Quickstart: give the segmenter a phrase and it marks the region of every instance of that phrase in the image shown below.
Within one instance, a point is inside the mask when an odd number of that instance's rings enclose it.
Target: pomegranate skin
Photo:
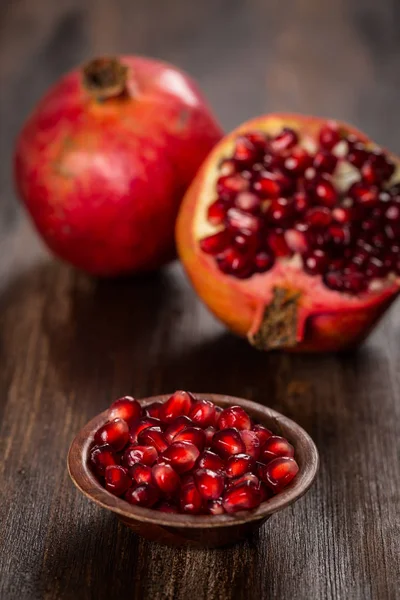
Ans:
[[[178,253],[195,290],[213,314],[233,332],[254,342],[254,336],[260,329],[266,311],[273,303],[276,290],[281,291],[286,299],[295,299],[296,312],[294,322],[294,334],[289,343],[283,339],[261,346],[265,350],[281,349],[298,352],[333,352],[354,348],[363,341],[399,293],[399,278],[390,282],[382,289],[352,297],[346,294],[322,288],[320,278],[312,278],[303,271],[277,262],[268,273],[256,274],[249,279],[234,278],[225,274],[218,269],[212,256],[200,250],[199,240],[210,233],[203,232],[203,224],[206,219],[205,209],[216,180],[218,167],[223,159],[228,160],[238,135],[257,130],[275,134],[280,128],[289,127],[315,137],[327,119],[293,114],[272,114],[259,117],[245,123],[229,134],[213,149],[199,171],[186,194],[180,209],[176,226],[176,236]],[[371,143],[366,136],[349,125],[339,122],[339,128],[344,128],[367,145]],[[390,153],[391,158],[399,169],[400,160]]]
[[[184,193],[207,154],[223,134],[205,100],[192,80],[173,66],[143,57],[122,56],[117,63],[126,67],[124,91],[101,98],[84,85],[83,68],[79,68],[62,77],[47,93],[24,125],[16,144],[14,167],[16,187],[38,231],[50,249],[62,259],[91,274],[102,276],[115,276],[157,269],[175,256],[174,227],[177,214]],[[113,61],[107,58],[96,61]]]

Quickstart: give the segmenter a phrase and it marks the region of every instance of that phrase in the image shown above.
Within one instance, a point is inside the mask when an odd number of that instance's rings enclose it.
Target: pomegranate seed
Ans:
[[[335,207],[332,211],[332,215],[335,221],[342,224],[346,224],[350,223],[354,220],[356,216],[354,207]]]
[[[286,241],[284,233],[276,231],[270,231],[267,237],[267,242],[270,248],[273,252],[276,257],[287,257],[292,256],[293,252],[289,247]]]
[[[233,275],[237,277],[246,277],[252,274],[251,268],[248,257],[244,255],[239,251],[233,248],[230,248],[222,254],[217,257],[217,263],[221,271],[226,274]]]
[[[255,424],[257,425],[254,425],[252,430],[256,433],[260,442],[260,446],[263,446],[265,443],[273,434],[270,430],[263,426],[259,424]]]
[[[253,131],[255,132],[247,132],[243,137],[248,139],[253,145],[261,150],[264,150],[267,144],[267,137],[264,133],[257,131]]]
[[[152,468],[152,475],[154,483],[162,493],[169,495],[174,493],[178,488],[180,484],[180,480],[178,475],[171,465],[167,464],[155,464]]]
[[[231,489],[231,488],[243,483],[248,482],[255,487],[255,488],[260,489],[260,481],[257,476],[253,473],[247,472],[239,477],[232,479],[228,480],[227,485],[227,489]]]
[[[152,469],[150,466],[139,463],[135,463],[132,467],[129,468],[129,473],[133,481],[137,484],[148,483],[152,483]]]
[[[155,418],[159,419],[159,410],[162,404],[161,402],[155,402],[145,407],[145,412],[146,416]]]
[[[347,156],[347,161],[355,167],[359,169],[363,166],[366,161],[368,157],[368,153],[363,143],[354,143],[349,149]]]
[[[361,168],[361,173],[364,181],[371,185],[381,183],[391,177],[394,171],[394,166],[386,157],[382,152],[370,153],[367,160]]]
[[[341,138],[337,123],[333,121],[329,121],[327,124],[322,127],[319,133],[319,142],[322,147],[328,150],[330,150],[339,142]]]
[[[314,157],[313,165],[314,169],[319,173],[325,173],[332,174],[336,167],[338,160],[336,156],[324,150],[320,150]]]
[[[223,200],[218,199],[211,204],[210,204],[207,210],[207,218],[210,223],[216,226],[220,225],[224,223],[227,211],[229,207]]]
[[[108,422],[96,431],[94,438],[95,442],[100,445],[104,444],[108,444],[118,451],[123,449],[123,447],[129,442],[129,428],[127,422],[119,418],[113,420]]]
[[[290,156],[286,158],[284,162],[284,166],[285,170],[292,174],[299,175],[303,174],[307,168],[312,165],[312,157],[302,148],[294,148]]]
[[[142,506],[147,507],[151,507],[158,501],[159,497],[159,493],[156,488],[149,484],[144,483],[135,487],[129,488],[124,497],[130,504]]]
[[[400,206],[397,204],[392,204],[390,205],[389,205],[385,212],[385,218],[390,221],[398,221],[400,218]]]
[[[106,490],[113,494],[117,496],[123,495],[132,484],[132,480],[127,471],[124,467],[117,465],[106,466],[105,475],[105,486]]]
[[[258,507],[261,501],[261,493],[251,482],[247,481],[243,483],[233,487],[225,492],[222,503],[225,511],[228,513],[234,513],[241,510],[249,510]]]
[[[212,442],[213,437],[216,431],[215,427],[210,426],[205,429],[206,441],[206,446],[210,446]]]
[[[200,454],[198,448],[193,444],[189,442],[174,442],[162,453],[161,457],[167,462],[180,474],[191,470]]]
[[[331,223],[332,219],[332,215],[329,209],[324,207],[316,207],[308,210],[305,216],[305,219],[308,224],[313,227],[326,227]]]
[[[275,492],[280,491],[290,483],[298,473],[299,468],[296,462],[293,458],[281,457],[273,460],[266,465],[263,465],[259,470],[260,477],[263,481],[269,487]]]
[[[165,437],[162,432],[161,428],[157,427],[151,427],[143,430],[138,436],[138,443],[145,446],[151,446],[155,447],[158,452],[161,453],[166,449],[168,445]]]
[[[283,437],[274,435],[269,438],[265,443],[261,449],[260,456],[260,461],[267,462],[279,456],[290,457],[294,457],[294,449],[292,445]]]
[[[250,192],[242,192],[235,197],[234,203],[235,207],[245,212],[248,212],[253,214],[257,214],[260,212],[260,208],[261,202],[258,196]]]
[[[122,462],[127,467],[132,467],[134,464],[139,463],[150,466],[154,464],[157,459],[158,455],[157,449],[152,446],[146,445],[141,445],[137,446],[131,446],[126,449],[123,455]]]
[[[371,257],[368,262],[366,269],[366,273],[367,277],[372,278],[379,278],[384,276],[388,273],[384,265],[383,261],[376,257]]]
[[[355,272],[350,272],[352,273],[347,273],[343,275],[343,286],[344,290],[353,294],[358,294],[365,290],[367,286],[367,283],[363,274]]]
[[[242,430],[240,434],[246,448],[245,452],[253,458],[258,459],[260,452],[260,446],[261,448],[260,440],[256,431],[246,430]]]
[[[273,139],[270,142],[270,146],[273,152],[277,153],[281,153],[288,150],[294,146],[298,143],[298,138],[297,134],[293,129],[287,128],[283,128],[281,132]]]
[[[249,416],[243,408],[239,406],[231,406],[223,410],[220,415],[217,424],[218,429],[222,430],[223,429],[231,428],[242,429],[251,429],[251,420]]]
[[[249,187],[249,181],[238,174],[233,175],[220,177],[217,182],[217,192],[221,199],[229,201],[231,200],[240,192],[246,191]]]
[[[230,208],[227,213],[227,224],[229,228],[250,234],[259,232],[261,228],[262,222],[260,218],[245,212],[236,208]]]
[[[295,208],[298,213],[302,213],[308,209],[311,205],[311,201],[308,195],[303,191],[299,191],[294,194],[293,199]]]
[[[197,461],[196,466],[200,469],[208,469],[216,472],[224,469],[225,465],[224,461],[215,453],[209,450],[205,450],[200,456]]]
[[[231,236],[227,230],[223,230],[200,240],[199,244],[202,251],[208,254],[214,255],[214,256],[225,250],[228,246],[231,240]]]
[[[231,159],[226,159],[222,160],[219,167],[221,175],[225,176],[229,175],[233,175],[236,171],[236,163]]]
[[[276,198],[282,195],[291,188],[291,183],[289,179],[281,173],[277,172],[272,173],[272,172],[263,171],[260,175],[259,179],[254,183],[254,190],[263,198]]]
[[[230,455],[240,454],[245,452],[245,445],[241,438],[238,430],[233,428],[228,428],[216,432],[213,438],[212,445],[212,449],[223,458],[229,458]]]
[[[200,427],[205,428],[209,426],[214,424],[216,409],[215,405],[211,402],[207,400],[197,400],[192,406],[189,412],[189,416],[193,423]]]
[[[368,185],[362,182],[355,182],[349,189],[347,193],[352,198],[358,203],[366,207],[370,207],[372,208],[377,206],[379,202],[379,191],[377,187]]]
[[[184,483],[181,487],[180,496],[180,505],[181,509],[184,513],[197,514],[201,512],[202,508],[202,498],[194,482],[193,476]]]
[[[166,501],[161,501],[155,508],[155,509],[161,512],[168,513],[179,513],[178,508],[174,505]]]
[[[349,244],[350,240],[350,234],[349,230],[345,227],[343,227],[332,225],[327,230],[330,240],[335,246],[345,246]]]
[[[298,231],[294,229],[286,230],[284,234],[286,243],[293,252],[303,253],[307,251],[308,247],[307,238],[305,233]]]
[[[194,481],[199,493],[204,500],[215,500],[219,498],[223,492],[225,479],[221,471],[216,472],[209,469],[197,469],[194,473]]]
[[[109,410],[108,417],[110,421],[114,420],[118,418],[123,420],[130,425],[141,416],[141,408],[139,403],[133,398],[129,396],[125,396],[113,402]]]
[[[315,185],[313,192],[315,200],[319,203],[329,208],[333,208],[336,204],[338,199],[338,194],[333,184],[326,180],[321,179],[317,179]]]
[[[143,418],[134,423],[133,426],[131,426],[129,434],[130,442],[133,444],[137,443],[137,439],[140,432],[146,428],[156,426],[160,426],[161,422],[158,418],[150,417],[143,417]]]
[[[272,199],[265,213],[266,218],[272,223],[276,226],[282,224],[291,219],[295,216],[295,206],[293,201],[286,198],[279,197],[279,198]]]
[[[235,249],[244,254],[255,254],[257,248],[259,244],[258,236],[254,235],[247,235],[241,233],[234,235],[233,244]]]
[[[385,229],[386,236],[391,240],[398,240],[400,237],[400,224],[398,223],[392,222],[386,224]]]
[[[92,467],[96,474],[100,476],[104,476],[106,468],[109,466],[117,465],[118,460],[113,448],[109,444],[99,446],[95,446],[91,449],[89,461]]]
[[[194,398],[190,393],[183,391],[177,391],[164,403],[160,409],[160,419],[165,423],[170,423],[178,417],[182,415],[188,415]]]
[[[209,514],[216,515],[224,514],[225,512],[222,504],[222,500],[217,499],[219,500],[214,500],[209,502],[207,505],[207,511]]]
[[[266,251],[261,251],[256,254],[254,259],[255,267],[256,272],[261,273],[266,272],[271,269],[274,264],[274,256]]]
[[[327,254],[322,250],[317,249],[303,256],[303,260],[304,270],[311,275],[315,275],[324,273],[328,265],[329,260]]]
[[[227,461],[225,470],[227,477],[232,478],[241,476],[248,472],[252,471],[255,467],[255,460],[250,456],[246,454],[235,454],[237,455],[230,456]]]
[[[256,159],[259,154],[259,150],[247,137],[242,136],[237,138],[233,155],[233,159],[242,166],[252,162]]]
[[[192,420],[187,416],[183,415],[178,417],[169,425],[164,434],[166,439],[168,443],[171,443],[174,437],[181,431],[188,427],[191,427],[193,424]]]
[[[205,446],[206,440],[206,436],[204,430],[198,427],[189,427],[184,429],[177,434],[173,439],[174,443],[175,442],[185,441],[190,442],[196,446],[200,451],[203,451]]]

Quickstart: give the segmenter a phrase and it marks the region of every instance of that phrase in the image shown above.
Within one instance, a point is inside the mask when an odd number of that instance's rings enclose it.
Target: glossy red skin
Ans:
[[[37,229],[49,247],[55,254],[79,268],[96,275],[111,276],[155,269],[174,257],[174,223],[183,195],[203,160],[223,134],[204,99],[192,80],[171,65],[140,57],[124,56],[119,59],[129,70],[127,87],[128,95],[101,101],[94,99],[83,86],[81,69],[77,69],[63,77],[43,98],[24,126],[17,141],[15,156],[15,180],[20,195],[30,214]]]
[[[269,304],[268,295],[272,291],[263,284],[264,276],[260,276],[259,295],[249,289],[248,280],[240,280],[223,274],[217,267],[213,258],[200,250],[194,229],[194,222],[198,200],[210,174],[225,156],[224,149],[240,133],[261,128],[268,133],[269,126],[277,120],[299,128],[305,131],[315,133],[325,123],[326,119],[293,114],[272,114],[262,116],[245,123],[225,137],[211,152],[199,171],[186,194],[179,213],[176,228],[176,239],[180,258],[196,291],[211,311],[235,333],[244,337],[251,337],[259,328],[265,307]],[[334,292],[329,306],[324,308],[321,304],[316,306],[314,293],[308,294],[306,290],[298,288],[296,280],[289,275],[285,282],[283,276],[284,288],[290,293],[301,293],[297,317],[296,342],[294,346],[287,347],[274,345],[272,349],[281,349],[298,352],[333,352],[354,348],[364,340],[399,293],[399,279],[378,293],[364,295],[357,306],[343,299],[344,295]],[[352,127],[338,121],[339,125],[368,144],[369,140],[365,135]],[[400,158],[390,155],[398,165]]]

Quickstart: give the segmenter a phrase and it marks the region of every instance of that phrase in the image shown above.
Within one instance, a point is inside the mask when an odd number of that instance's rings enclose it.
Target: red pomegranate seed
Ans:
[[[280,436],[271,436],[265,443],[261,449],[260,456],[260,460],[263,462],[267,462],[279,456],[288,457],[294,457],[294,449],[292,445],[284,438]]]
[[[108,417],[110,421],[118,418],[126,421],[130,425],[141,416],[141,408],[139,403],[133,398],[129,396],[125,396],[117,400],[112,403],[110,408]]]
[[[289,247],[285,238],[285,233],[276,231],[271,231],[267,236],[267,242],[270,248],[276,257],[282,257],[280,258],[292,256],[293,252]]]
[[[251,132],[251,131],[246,133],[243,137],[249,140],[253,145],[261,150],[264,150],[267,144],[267,136],[263,133],[259,131],[255,131]]]
[[[227,211],[229,207],[223,200],[218,199],[211,204],[210,204],[207,210],[207,218],[210,223],[216,226],[224,223]]]
[[[238,430],[233,428],[228,428],[216,432],[213,438],[212,445],[212,449],[223,458],[229,458],[229,456],[246,452],[245,451],[245,446],[243,441],[241,438]]]
[[[139,463],[150,466],[154,464],[158,457],[158,453],[156,449],[152,446],[148,445],[139,445],[135,446],[131,446],[126,449],[123,455],[122,461],[125,467],[132,467],[134,464]]]
[[[188,415],[194,398],[191,394],[185,391],[176,391],[162,406],[160,409],[160,419],[165,423],[170,423],[178,417],[182,415]]]
[[[212,442],[213,437],[216,431],[215,427],[211,426],[205,429],[206,441],[206,446],[210,446]]]
[[[142,506],[147,507],[152,507],[158,501],[159,497],[159,493],[157,489],[153,486],[149,484],[144,483],[135,487],[129,488],[124,497],[130,504]]]
[[[151,446],[155,447],[158,452],[161,453],[166,449],[168,445],[165,437],[160,427],[151,427],[143,430],[138,436],[138,444],[145,446]]]
[[[96,431],[94,438],[95,442],[100,445],[104,444],[108,444],[118,451],[123,449],[123,447],[129,442],[129,428],[127,422],[119,418],[113,420],[108,422]]]
[[[298,143],[298,136],[296,132],[292,129],[288,128],[283,128],[281,132],[273,139],[270,142],[270,146],[273,152],[277,153],[281,153],[288,150],[294,146]]]
[[[180,474],[191,470],[200,454],[199,450],[194,444],[187,442],[173,442],[161,455],[162,459],[171,464],[172,467]]]
[[[332,215],[334,220],[341,224],[349,224],[354,220],[356,216],[354,207],[335,207],[332,211]]]
[[[372,278],[379,278],[384,276],[388,273],[384,265],[383,261],[376,257],[371,257],[368,262],[366,268],[366,273],[367,277]]]
[[[254,190],[263,198],[276,198],[284,194],[291,186],[290,180],[285,176],[278,172],[271,173],[273,172],[262,171],[259,178],[254,184]]]
[[[319,173],[325,173],[332,174],[336,167],[338,160],[336,156],[330,153],[325,150],[321,150],[316,154],[314,158],[313,165],[314,169]]]
[[[239,233],[234,236],[233,240],[233,244],[235,247],[235,249],[244,254],[255,254],[256,250],[259,245],[258,235],[247,235]]]
[[[178,508],[174,505],[166,501],[161,501],[155,508],[155,509],[161,512],[168,513],[179,513]]]
[[[225,470],[227,477],[232,478],[240,477],[246,473],[252,471],[255,467],[255,460],[250,456],[246,454],[235,454],[237,455],[230,456],[227,460]]]
[[[180,494],[180,505],[182,512],[192,514],[197,514],[201,512],[202,508],[202,498],[194,482],[193,477],[190,477],[186,482],[182,484]]]
[[[123,495],[132,484],[132,480],[127,471],[124,467],[117,465],[113,465],[111,466],[107,466],[105,472],[105,486],[106,490],[115,495],[119,496]]]
[[[358,203],[366,207],[370,207],[372,208],[377,206],[379,202],[379,189],[375,186],[371,186],[362,182],[356,182],[350,187],[347,193],[352,198]]]
[[[254,425],[252,430],[256,433],[258,437],[260,442],[260,446],[263,446],[265,443],[273,434],[271,431],[262,425],[258,424],[257,424],[255,425]]]
[[[134,423],[133,426],[131,426],[129,434],[130,442],[133,444],[137,443],[137,439],[140,432],[149,427],[157,426],[161,426],[161,422],[158,418],[150,417],[143,417],[143,418]]]
[[[266,251],[261,251],[256,254],[254,259],[255,267],[256,272],[261,273],[266,272],[271,269],[275,262],[274,257],[272,254]]]
[[[233,175],[236,171],[237,170],[237,166],[235,162],[231,159],[226,159],[222,160],[219,167],[221,175],[225,176],[229,175]]]
[[[187,416],[183,415],[178,417],[169,425],[164,434],[166,439],[168,443],[171,443],[174,437],[181,431],[188,427],[190,427],[193,425],[193,421]]]
[[[163,493],[169,495],[173,494],[178,488],[180,484],[180,480],[178,475],[171,465],[167,464],[155,464],[152,468],[152,473],[153,481],[157,488]]]
[[[298,231],[295,229],[287,229],[284,234],[286,243],[293,252],[303,253],[307,251],[308,249],[307,237],[306,237],[305,233]]]
[[[332,219],[332,215],[329,209],[324,207],[316,207],[308,210],[305,216],[305,219],[308,224],[313,227],[326,227],[331,223]]]
[[[321,274],[325,272],[329,262],[329,259],[325,251],[318,249],[316,249],[307,254],[303,255],[303,261],[304,269],[308,274],[314,275]]]
[[[146,407],[145,410],[145,414],[149,417],[151,417],[159,419],[159,410],[162,404],[161,402],[154,402]]]
[[[217,426],[220,430],[229,428],[244,429],[251,429],[252,424],[249,416],[243,408],[239,406],[234,405],[227,408],[222,411],[217,422]]]
[[[214,500],[209,502],[207,505],[207,511],[209,514],[216,515],[224,514],[225,513],[224,509],[222,505],[222,500],[218,499],[219,500]]]
[[[205,428],[209,426],[214,424],[216,409],[215,405],[211,402],[207,400],[197,400],[192,406],[189,412],[189,416],[193,423],[200,427]]]
[[[337,123],[333,121],[329,121],[328,123],[321,128],[319,135],[319,142],[322,147],[328,150],[330,150],[339,142],[341,138]]]
[[[286,171],[297,176],[303,174],[307,168],[312,165],[312,158],[307,151],[302,148],[294,148],[291,154],[285,159],[284,163],[284,167]]]
[[[347,156],[347,161],[355,167],[359,169],[363,166],[368,157],[368,152],[365,147],[362,143],[359,142],[354,144],[350,145],[349,150]]]
[[[396,221],[400,220],[400,205],[398,204],[390,204],[387,208],[385,212],[385,218],[390,221]]]
[[[235,231],[238,230],[241,232],[246,232],[249,234],[256,233],[260,231],[262,223],[261,219],[258,217],[247,213],[236,208],[230,208],[227,213],[227,218],[226,218],[228,227]]]
[[[362,176],[365,181],[370,184],[377,184],[387,180],[392,176],[395,168],[394,166],[380,150],[369,154],[368,158],[361,170]]]
[[[308,209],[311,205],[311,201],[308,195],[303,191],[299,191],[294,194],[293,199],[295,208],[298,213],[302,213]]]
[[[225,465],[224,461],[217,455],[209,450],[205,450],[200,456],[197,461],[196,466],[201,469],[208,469],[214,471],[224,470]]]
[[[199,244],[202,251],[208,254],[214,255],[214,256],[225,250],[229,246],[231,239],[231,237],[228,230],[223,230],[200,240]]]
[[[150,466],[139,463],[135,463],[132,467],[129,468],[129,473],[133,481],[137,484],[148,483],[152,483],[152,469]]]
[[[229,489],[243,483],[249,482],[252,485],[258,489],[260,489],[260,481],[257,476],[253,473],[247,472],[239,477],[227,480],[227,489]]]
[[[295,213],[295,206],[293,201],[283,197],[279,197],[271,200],[269,205],[265,213],[266,218],[272,223],[276,226],[283,224],[294,217]]]
[[[105,444],[100,446],[95,446],[91,449],[90,454],[89,461],[92,467],[96,474],[100,476],[104,476],[106,468],[109,466],[117,465],[118,460],[114,450],[110,445]]]
[[[233,159],[242,166],[255,161],[261,150],[255,146],[248,137],[241,136],[237,138],[233,155]]]
[[[338,194],[333,184],[326,180],[321,179],[317,179],[314,185],[313,192],[315,200],[319,203],[329,208],[333,208],[336,204],[338,199]]]
[[[217,257],[217,263],[220,269],[223,273],[231,275],[235,275],[236,277],[249,276],[251,275],[251,265],[247,256],[242,254],[242,252],[236,249],[232,248],[228,248],[225,252]]]
[[[249,187],[249,181],[240,174],[235,174],[233,175],[220,177],[217,182],[217,192],[221,199],[226,200],[231,200],[240,192],[246,191]]]
[[[331,242],[336,246],[347,246],[350,242],[350,233],[348,229],[349,228],[333,225],[328,228],[327,232]]]
[[[261,493],[251,482],[247,481],[245,482],[233,487],[225,492],[222,503],[225,511],[228,513],[234,513],[241,510],[249,510],[258,507],[261,501]]]
[[[254,214],[258,214],[260,211],[261,202],[258,196],[253,193],[249,192],[242,192],[237,195],[234,201],[235,207],[245,212],[248,212]]]
[[[260,440],[256,431],[246,430],[242,430],[240,434],[246,448],[246,453],[255,459],[258,459],[260,452],[260,446],[261,448]]]
[[[353,272],[349,273],[345,273],[343,276],[343,286],[344,290],[353,294],[357,294],[363,292],[367,287],[367,283],[365,277],[362,273]]]
[[[196,427],[188,427],[178,433],[173,439],[174,443],[175,442],[185,441],[190,442],[196,446],[200,451],[203,451],[206,443],[206,435],[203,429]]]
[[[219,498],[223,492],[225,479],[221,471],[216,472],[209,469],[197,469],[194,473],[194,478],[195,484],[201,496],[205,500],[215,500]]]
[[[281,490],[291,482],[297,474],[299,470],[297,463],[293,458],[283,457],[277,458],[259,468],[259,473],[260,477],[267,486],[272,489],[275,493]]]

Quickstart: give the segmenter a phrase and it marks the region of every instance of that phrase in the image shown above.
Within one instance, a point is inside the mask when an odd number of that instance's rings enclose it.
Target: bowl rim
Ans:
[[[93,441],[94,432],[107,421],[108,409],[92,419],[81,429],[72,442],[68,454],[67,462],[69,475],[77,488],[86,496],[97,504],[115,513],[124,520],[137,520],[157,525],[178,528],[208,528],[233,526],[263,519],[295,502],[307,492],[316,477],[319,465],[319,455],[315,444],[307,432],[293,420],[268,407],[246,399],[222,394],[194,393],[196,398],[209,400],[222,407],[234,405],[242,406],[261,424],[278,431],[284,429],[283,433],[295,448],[295,457],[300,463],[300,469],[296,477],[282,492],[263,502],[256,509],[239,511],[233,514],[211,515],[194,515],[177,513],[164,513],[154,509],[131,505],[122,498],[113,495],[103,488],[89,468],[88,461],[88,453]],[[162,402],[168,399],[172,393],[137,399],[143,408],[154,402]]]

